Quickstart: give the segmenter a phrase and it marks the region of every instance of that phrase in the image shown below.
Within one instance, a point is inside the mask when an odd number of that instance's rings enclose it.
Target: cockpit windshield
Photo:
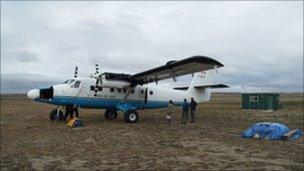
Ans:
[[[74,83],[76,84],[71,85],[72,88],[79,88],[80,86],[81,81],[78,80]]]
[[[70,84],[74,82],[76,80],[74,79],[68,79],[70,80],[66,80],[63,84]]]

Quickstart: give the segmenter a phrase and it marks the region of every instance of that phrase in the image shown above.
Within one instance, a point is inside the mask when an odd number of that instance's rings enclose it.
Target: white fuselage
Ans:
[[[107,87],[103,87],[96,91],[95,90],[96,79],[92,78],[77,78],[72,81],[67,81],[67,83],[55,85],[51,87],[53,89],[39,89],[33,90],[28,93],[28,96],[37,101],[63,106],[70,104],[75,104],[83,108],[100,108],[102,109],[115,108],[119,110],[128,110],[129,108],[136,109],[147,109],[167,107],[169,100],[173,101],[174,105],[181,105],[185,98],[189,102],[191,97],[193,97],[199,102],[210,100],[210,92],[205,89],[200,91],[198,96],[194,90],[176,90],[157,85],[138,85],[131,89],[129,88],[116,88],[124,84],[123,81],[115,80],[107,80]],[[81,83],[76,86],[75,85],[77,81]]]

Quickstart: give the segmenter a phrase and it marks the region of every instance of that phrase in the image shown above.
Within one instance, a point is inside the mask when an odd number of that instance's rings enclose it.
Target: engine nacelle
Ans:
[[[129,87],[131,85],[130,82],[117,80],[108,80],[104,79],[104,81],[103,79],[100,85],[103,87],[107,87],[112,88],[110,87],[119,88]]]
[[[123,88],[128,87],[132,84],[130,82],[121,80],[116,80],[106,79],[105,75],[101,74],[102,75],[97,74],[93,74],[91,77],[96,79],[100,81],[98,86],[105,87],[107,87],[112,88],[110,87],[119,88]]]

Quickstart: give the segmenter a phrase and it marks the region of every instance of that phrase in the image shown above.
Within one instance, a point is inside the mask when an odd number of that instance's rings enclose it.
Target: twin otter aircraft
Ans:
[[[144,109],[153,109],[167,107],[169,100],[173,101],[174,105],[180,106],[185,98],[189,101],[192,96],[198,103],[210,100],[210,88],[224,88],[229,86],[222,84],[211,84],[210,77],[215,69],[223,67],[221,63],[211,58],[203,56],[194,56],[178,61],[169,61],[164,65],[142,72],[133,75],[104,72],[99,72],[98,64],[96,64],[95,73],[89,78],[77,78],[77,71],[78,67],[75,68],[75,78],[70,79],[61,84],[55,85],[48,88],[30,90],[27,94],[28,98],[41,102],[57,105],[57,109],[53,110],[50,115],[51,121],[55,118],[62,120],[64,114],[59,110],[59,106],[65,107],[69,105],[75,105],[82,108],[91,108],[106,109],[105,114],[105,118],[113,120],[117,117],[117,111],[124,111],[124,119],[126,123],[136,123],[139,118],[137,110]],[[159,81],[171,78],[175,81],[178,76],[188,75],[192,73],[193,79],[188,87],[178,87],[171,89],[163,87],[157,85]],[[156,85],[151,85],[154,81]]]

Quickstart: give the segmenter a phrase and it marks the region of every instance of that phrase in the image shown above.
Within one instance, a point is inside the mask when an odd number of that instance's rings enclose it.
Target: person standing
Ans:
[[[63,120],[64,121],[66,121],[69,115],[70,120],[71,119],[73,119],[73,113],[74,109],[73,108],[73,104],[70,104],[66,105],[66,107],[65,114]]]
[[[192,96],[190,104],[190,108],[191,122],[194,123],[195,122],[195,118],[196,118],[195,114],[197,103],[194,99]]]
[[[72,116],[73,118],[73,113],[75,112],[76,119],[77,118],[79,118],[78,105],[74,104],[73,107],[73,111]]]
[[[182,115],[182,119],[181,124],[186,124],[188,119],[189,111],[189,105],[186,99],[184,99],[184,101],[182,105],[182,111],[183,109]]]
[[[77,119],[79,117],[78,106],[75,104],[69,104],[65,106],[67,107],[66,108],[65,115],[63,119],[65,122],[67,119],[69,115],[70,120],[74,118],[73,117],[74,111]]]
[[[168,106],[168,110],[167,114],[166,119],[168,123],[171,123],[172,119],[173,108],[174,106],[172,100],[170,100]]]

